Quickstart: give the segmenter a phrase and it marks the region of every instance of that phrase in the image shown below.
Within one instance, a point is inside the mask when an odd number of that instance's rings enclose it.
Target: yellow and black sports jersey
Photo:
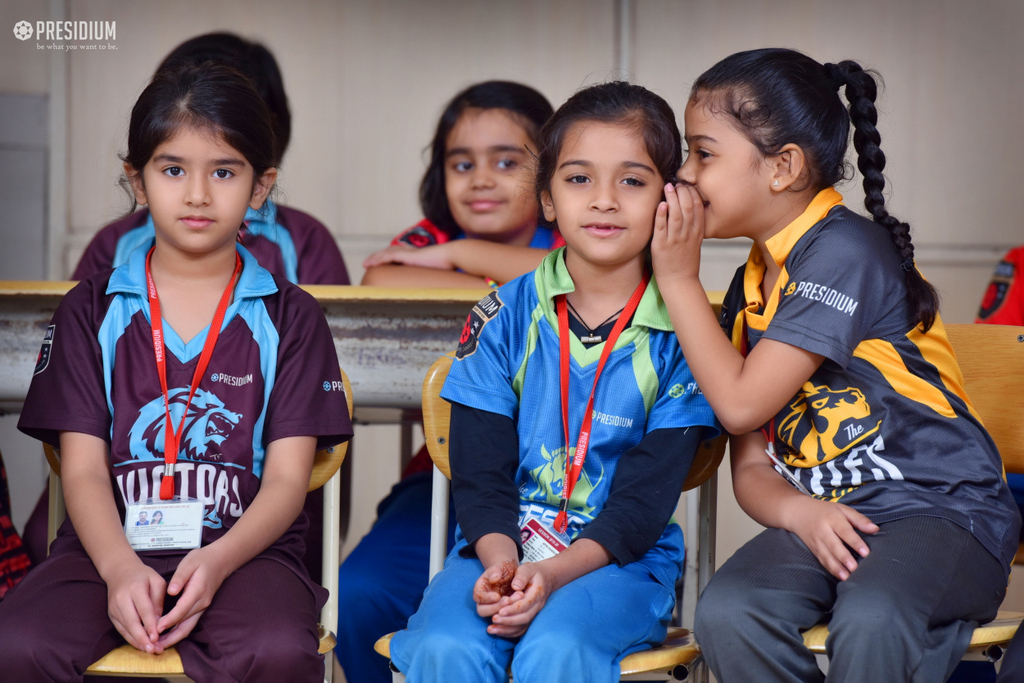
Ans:
[[[783,271],[767,303],[763,300],[760,286],[766,269],[761,253],[755,244],[746,265],[737,272],[722,308],[722,326],[743,353],[764,338],[789,344],[826,357],[821,366],[765,428],[773,431],[775,449],[789,470],[813,496],[851,505],[877,523],[920,514],[947,518],[968,530],[1009,569],[1017,545],[1020,517],[1004,479],[999,455],[964,391],[962,377],[940,318],[926,334],[911,322],[900,259],[885,228],[845,208],[840,194],[831,188],[821,191],[800,217],[767,242],[767,249]]]

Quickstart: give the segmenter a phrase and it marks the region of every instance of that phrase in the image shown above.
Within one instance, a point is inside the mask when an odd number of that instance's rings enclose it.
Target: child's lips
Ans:
[[[474,212],[483,213],[493,211],[503,204],[503,202],[499,200],[491,200],[476,200],[468,202],[469,208]]]
[[[191,228],[199,229],[206,227],[214,222],[213,219],[201,216],[187,216],[180,219],[184,224]]]
[[[584,230],[591,234],[599,236],[608,236],[617,234],[625,230],[624,227],[612,224],[604,223],[594,223],[582,226]]]

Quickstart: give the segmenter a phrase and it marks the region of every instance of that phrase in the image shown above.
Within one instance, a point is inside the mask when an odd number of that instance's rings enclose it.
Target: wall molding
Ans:
[[[994,266],[1002,256],[1017,245],[1011,244],[982,245],[978,244],[934,244],[922,243],[915,246],[915,260],[922,265],[955,266],[970,267],[983,266]],[[747,258],[750,250],[750,242],[737,240],[726,242],[709,241],[702,246],[702,255],[704,259],[728,260],[738,264]]]

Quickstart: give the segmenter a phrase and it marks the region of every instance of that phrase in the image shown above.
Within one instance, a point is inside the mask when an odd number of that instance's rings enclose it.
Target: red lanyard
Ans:
[[[580,475],[589,445],[593,412],[594,397],[598,380],[619,336],[638,306],[650,279],[650,273],[645,271],[640,283],[620,315],[607,339],[596,369],[593,387],[589,397],[577,442],[573,459],[569,461],[569,411],[570,337],[567,308],[565,295],[556,296],[556,306],[559,324],[560,352],[560,375],[562,414],[566,448],[566,468],[558,514],[553,526],[559,533],[565,533],[567,526],[567,509],[569,500]]]
[[[151,248],[146,261],[146,272],[153,344],[158,374],[165,406],[165,433],[164,454],[165,466],[160,489],[160,499],[169,501],[174,495],[174,472],[182,430],[186,422],[191,401],[210,361],[230,299],[242,267],[242,261],[237,251],[234,271],[218,305],[195,370],[182,417],[177,430],[173,430],[166,374],[166,360],[163,336],[161,311],[156,287],[151,274],[150,266],[153,250]]]

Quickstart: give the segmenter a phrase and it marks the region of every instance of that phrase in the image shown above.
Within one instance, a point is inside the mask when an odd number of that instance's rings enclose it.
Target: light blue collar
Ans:
[[[265,235],[273,231],[278,229],[277,220],[277,206],[268,198],[259,210],[248,208],[244,219],[246,223],[246,230],[253,235]]]
[[[106,290],[106,294],[126,293],[147,297],[145,266],[147,256],[155,241],[155,238],[132,252],[128,261],[114,270],[111,276]],[[275,293],[279,290],[272,275],[259,264],[254,256],[240,244],[236,244],[236,248],[242,259],[243,268],[235,288],[234,299],[256,298]]]

